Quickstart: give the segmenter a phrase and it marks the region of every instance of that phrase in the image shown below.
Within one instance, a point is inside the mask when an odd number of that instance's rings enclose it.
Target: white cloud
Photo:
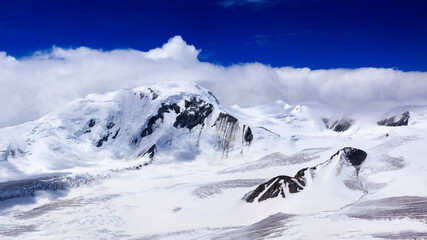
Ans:
[[[185,41],[179,36],[175,37],[170,39],[167,44],[165,44],[160,48],[153,49],[147,52],[146,55],[149,58],[154,60],[159,59],[172,59],[180,61],[197,62],[197,57],[201,51],[195,49],[195,47],[191,45],[187,45]]]
[[[200,51],[184,42],[180,36],[176,36],[159,48],[144,52],[130,49],[126,50],[100,51],[83,47],[75,49],[54,48],[46,52],[39,52],[29,57],[18,60],[0,52],[0,127],[35,119],[52,110],[57,109],[67,102],[93,92],[110,91],[122,88],[130,88],[162,81],[194,81],[209,89],[224,103],[229,105],[252,106],[278,100],[283,100],[291,104],[303,104],[324,105],[328,107],[353,110],[376,107],[386,108],[408,104],[427,104],[427,72],[404,72],[392,69],[365,68],[353,69],[311,70],[307,68],[298,69],[290,67],[274,68],[258,63],[239,64],[228,67],[198,61],[197,57]]]

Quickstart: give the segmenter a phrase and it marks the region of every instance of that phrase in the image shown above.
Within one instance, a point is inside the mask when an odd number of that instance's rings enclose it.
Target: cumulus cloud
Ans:
[[[274,68],[258,63],[250,63],[234,65],[227,67],[199,61],[197,57],[200,51],[185,42],[180,36],[176,36],[161,47],[145,52],[131,49],[107,51],[98,50],[82,47],[74,49],[53,48],[19,60],[0,52],[0,127],[35,119],[52,110],[57,109],[69,101],[93,92],[111,91],[123,88],[130,88],[163,81],[193,81],[211,90],[226,105],[237,104],[244,107],[267,103],[277,100],[283,100],[292,105],[300,104],[321,105],[330,108],[355,110],[369,108],[386,108],[409,104],[427,104],[427,72],[404,72],[392,69],[365,68],[351,69],[311,70],[307,68],[294,68],[290,67]]]

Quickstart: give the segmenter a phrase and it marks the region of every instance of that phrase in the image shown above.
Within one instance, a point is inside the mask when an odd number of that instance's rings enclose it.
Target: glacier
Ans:
[[[191,82],[165,82],[156,84],[112,92],[91,94],[73,101],[37,120],[0,129],[0,239],[409,239],[427,239],[427,180],[425,159],[427,142],[427,106],[400,106],[380,112],[368,111],[351,115],[338,112],[331,114],[319,107],[303,105],[291,106],[282,101],[249,108],[222,105],[211,91]]]

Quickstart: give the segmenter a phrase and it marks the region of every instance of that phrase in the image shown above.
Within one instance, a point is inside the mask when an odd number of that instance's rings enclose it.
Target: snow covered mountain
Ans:
[[[72,102],[58,112],[49,114],[39,120],[18,126],[2,129],[0,141],[1,157],[5,165],[1,167],[0,181],[15,179],[27,175],[53,173],[66,169],[67,171],[90,164],[104,164],[100,161],[122,159],[141,159],[143,163],[149,163],[154,156],[156,152],[160,152],[175,160],[193,160],[200,153],[200,149],[212,149],[204,153],[211,153],[210,158],[222,158],[237,148],[242,149],[253,141],[252,129],[229,114],[221,107],[216,99],[209,91],[192,83],[178,85],[174,84],[163,84],[103,94],[92,94]]]
[[[404,106],[378,113],[356,114],[352,115],[328,114],[321,109],[305,106],[291,106],[281,101],[266,105],[248,108],[222,106],[210,91],[192,83],[164,83],[101,94],[92,94],[74,101],[36,121],[0,129],[0,238],[43,239],[239,239],[342,239],[427,238],[427,179],[424,147],[427,143],[427,106]]]

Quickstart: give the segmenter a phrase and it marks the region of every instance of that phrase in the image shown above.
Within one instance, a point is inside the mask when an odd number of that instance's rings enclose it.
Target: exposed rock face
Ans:
[[[109,122],[107,126],[107,129],[110,129],[114,127],[116,125],[112,122]]]
[[[395,116],[381,120],[377,122],[378,125],[389,126],[394,126],[392,127],[399,126],[407,126],[409,121],[410,115],[409,111],[407,111],[398,116]]]
[[[342,150],[346,159],[358,170],[359,170],[360,166],[366,158],[367,157],[367,153],[365,151],[355,148],[350,148],[349,147],[342,149]]]
[[[330,129],[336,132],[342,132],[347,130],[351,127],[355,120],[343,118],[341,119],[332,121],[332,120],[325,118],[321,119],[324,123],[326,128]]]
[[[185,100],[185,110],[179,114],[176,118],[176,120],[173,125],[176,128],[187,128],[190,130],[196,126],[204,124],[204,120],[212,113],[213,109],[213,105],[204,101],[205,100],[193,98],[189,99],[190,100]]]
[[[233,141],[236,139],[236,134],[239,129],[239,126],[238,119],[226,113],[221,112],[214,125],[220,138],[219,146],[225,152],[227,152],[232,146]]]
[[[106,125],[105,126],[104,132],[106,130],[101,136],[101,138],[97,141],[96,142],[95,146],[98,148],[102,147],[104,143],[108,141],[111,135],[111,139],[115,140],[118,134],[119,134],[120,128],[116,129],[112,129],[117,125],[112,121],[115,118],[110,119]],[[91,127],[92,129],[95,125],[95,119],[90,119],[90,122],[89,120],[88,125],[89,129],[84,132],[84,134],[92,132],[91,131]]]
[[[94,119],[90,119],[88,123],[87,124],[87,128],[88,128],[85,132],[84,130],[84,134],[89,133],[91,132],[91,128],[95,126],[96,120]]]
[[[178,114],[180,112],[180,108],[176,103],[170,104],[168,104],[162,103],[161,107],[158,110],[157,114],[153,116],[152,115],[144,126],[140,131],[140,133],[133,137],[132,142],[131,140],[131,145],[135,146],[136,145],[141,141],[141,139],[147,136],[152,134],[156,126],[155,127],[156,122],[160,119],[162,121],[163,121],[165,113],[169,113],[171,109],[172,110],[176,113]]]
[[[304,168],[298,171],[294,177],[291,177],[283,175],[275,177],[271,179],[267,182],[260,185],[254,190],[246,194],[244,198],[246,202],[251,203],[256,200],[259,202],[272,198],[279,196],[279,195],[284,198],[289,194],[297,193],[303,190],[307,183],[306,180],[306,174],[311,174],[315,172],[315,171],[319,171],[319,166],[308,168]],[[329,160],[319,165],[325,165],[329,164],[332,160],[339,161],[344,161],[350,163],[355,168],[352,172],[356,171],[356,175],[359,170],[360,166],[367,157],[367,153],[362,150],[349,147],[347,147],[342,149],[333,155],[331,157]]]
[[[300,174],[300,170],[295,177],[291,177],[283,175],[270,179],[269,181],[260,185],[253,191],[246,196],[245,195],[245,200],[251,204],[259,195],[258,202],[260,202],[271,198],[275,198],[280,194],[284,199],[288,193],[296,193],[303,189],[305,185],[304,178],[303,180],[304,173],[303,173],[306,169]],[[298,175],[299,172],[299,177]]]
[[[150,92],[152,96],[151,95],[152,99],[153,100],[157,99],[159,95],[150,88],[147,89],[150,91]]]
[[[90,119],[88,123],[88,127],[91,128],[96,125],[94,124],[96,123],[95,119]]]
[[[247,129],[245,124],[244,129],[244,137],[245,143],[246,141],[249,145],[251,143],[253,139],[253,135],[250,127],[247,127]]]
[[[218,126],[217,124],[219,123],[219,127],[224,126],[224,123],[230,123],[234,124],[238,122],[238,119],[229,114],[225,113],[223,113],[221,112],[215,124]]]
[[[98,141],[96,145],[96,147],[100,147],[104,144],[102,143],[108,141],[108,138],[110,134],[109,132],[107,135],[103,137],[99,140]]]
[[[143,155],[144,157],[144,155],[148,155],[148,156],[151,160],[154,156],[156,148],[157,149],[155,144],[151,146]]]
[[[249,126],[244,125],[243,130],[239,128],[239,120],[235,117],[227,113],[219,112],[217,118],[212,126],[204,126],[208,124],[207,119],[214,113],[214,103],[208,101],[198,96],[196,96],[169,103],[161,103],[161,107],[157,110],[157,114],[149,117],[137,133],[130,139],[129,144],[133,149],[144,147],[140,144],[148,144],[148,146],[156,145],[158,151],[164,146],[170,145],[173,140],[165,136],[155,139],[150,139],[141,143],[143,139],[153,134],[157,128],[164,124],[165,114],[176,114],[175,121],[170,123],[170,117],[168,117],[168,126],[163,126],[163,128],[187,129],[191,131],[198,126],[201,126],[197,136],[200,140],[203,131],[210,135],[213,129],[217,136],[217,144],[213,147],[221,151],[225,154],[237,143],[237,134],[242,140],[242,146],[246,145],[250,145],[254,138],[252,130]],[[120,128],[114,131],[107,135],[102,136],[96,145],[99,147],[112,136],[114,140]],[[143,150],[138,156],[146,155],[147,150]],[[195,145],[198,146],[198,139]],[[145,98],[147,94],[142,97]]]
[[[118,128],[115,133],[112,137],[112,139],[116,139],[116,138],[118,135],[120,131],[120,128]]]

